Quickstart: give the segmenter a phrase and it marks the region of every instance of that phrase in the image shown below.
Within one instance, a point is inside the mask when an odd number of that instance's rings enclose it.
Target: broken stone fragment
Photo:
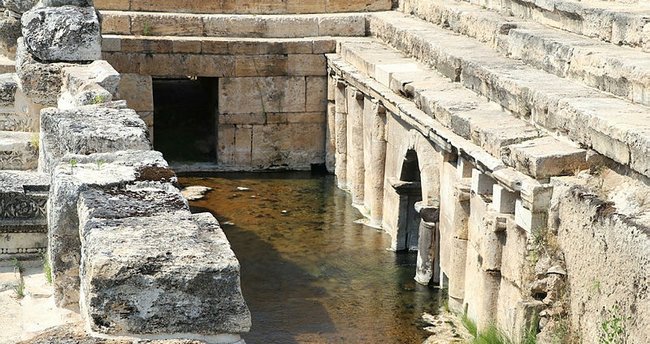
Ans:
[[[114,109],[102,107],[88,106],[67,110],[48,108],[41,111],[41,141],[40,168],[47,173],[67,154],[82,154],[105,153],[123,150],[150,150],[150,143],[147,137],[146,127],[135,111],[128,109]]]
[[[26,12],[33,8],[39,0],[4,0],[3,3],[4,7],[11,11],[21,14]]]
[[[5,107],[10,107],[14,105],[15,100],[15,96],[17,88],[17,82],[16,84],[15,74],[11,73],[7,74],[0,74],[0,106]]]
[[[4,15],[0,14],[0,54],[4,55],[10,58],[15,58],[16,48],[18,38],[21,36],[21,25],[20,20],[11,15],[5,13]]]
[[[66,6],[89,7],[93,7],[93,0],[40,0],[38,4],[39,7],[57,7]]]
[[[64,7],[50,7],[36,8],[24,13],[22,20],[22,33],[29,51],[41,62],[74,62],[93,61],[101,58],[101,36],[99,19],[93,7],[62,6]]]
[[[68,63],[42,63],[35,60],[33,55],[28,50],[23,38],[19,38],[18,41],[16,55],[16,72],[21,90],[29,98],[31,102],[44,106],[55,106],[61,90],[62,83],[61,72],[64,67],[73,66]]]

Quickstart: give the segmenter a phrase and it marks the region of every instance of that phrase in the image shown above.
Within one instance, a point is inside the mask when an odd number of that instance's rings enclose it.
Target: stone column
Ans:
[[[439,219],[439,211],[438,207],[426,206],[418,202],[415,209],[420,214],[421,220],[419,231],[418,254],[416,268],[416,274],[415,278],[416,282],[427,286],[434,276],[434,266],[437,253],[436,244],[439,239],[437,236],[437,227]]]
[[[335,172],[335,168],[336,160],[335,156],[336,152],[336,140],[335,133],[336,129],[335,120],[336,115],[335,92],[337,80],[331,75],[328,78],[327,99],[328,103],[327,112],[326,135],[325,150],[326,148],[325,157],[325,165],[328,172],[333,173]]]
[[[370,131],[369,163],[365,174],[366,184],[366,202],[370,215],[370,225],[376,227],[382,227],[384,199],[385,167],[387,143],[385,135],[386,117],[386,110],[377,100],[370,103],[372,115],[371,120],[368,124],[365,129]]]
[[[348,119],[347,132],[348,143],[347,148],[347,185],[352,195],[354,205],[362,205],[364,201],[364,185],[365,171],[363,149],[363,103],[365,96],[354,87],[348,87],[347,92]]]
[[[343,81],[338,81],[336,85],[335,94],[335,128],[334,132],[335,140],[335,157],[336,161],[335,168],[335,174],[337,178],[337,183],[339,188],[343,189],[347,189],[347,92],[346,90],[347,86]]]

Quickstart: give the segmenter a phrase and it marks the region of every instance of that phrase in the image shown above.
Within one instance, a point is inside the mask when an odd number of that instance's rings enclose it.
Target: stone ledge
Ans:
[[[202,13],[223,13],[236,14],[240,13],[253,14],[277,14],[354,12],[388,10],[392,8],[392,2],[388,0],[325,0],[321,1],[287,0],[282,1],[270,0],[210,0],[198,1],[176,0],[95,0],[95,8],[102,10],[121,10],[167,12]]]
[[[163,13],[111,11],[102,11],[103,19],[102,25],[104,34],[112,34],[144,36],[189,36],[212,37],[298,38],[324,36],[365,36],[366,24],[365,14],[358,13],[296,15],[239,15]]]

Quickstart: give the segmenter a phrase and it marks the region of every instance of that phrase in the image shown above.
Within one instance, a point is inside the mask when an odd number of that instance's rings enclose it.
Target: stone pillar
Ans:
[[[347,94],[348,118],[347,125],[347,158],[347,185],[352,195],[353,204],[358,205],[362,205],[364,201],[364,183],[365,173],[363,149],[363,107],[364,95],[354,87],[347,87]]]
[[[335,173],[336,157],[336,112],[335,97],[336,81],[332,76],[328,76],[328,91],[327,95],[328,105],[327,109],[326,140],[325,148],[326,150],[325,163],[327,171],[331,173]]]
[[[347,92],[346,90],[347,86],[343,81],[338,81],[335,90],[335,130],[334,132],[336,149],[335,156],[336,160],[335,171],[338,187],[342,189],[347,189]]]
[[[437,233],[437,226],[439,219],[439,211],[438,207],[425,206],[421,202],[417,202],[415,207],[416,211],[420,214],[421,220],[419,231],[418,252],[416,268],[416,274],[415,278],[416,282],[427,286],[434,276],[434,266],[436,262],[436,257],[437,253],[436,244],[439,239]]]
[[[385,167],[387,143],[385,135],[386,115],[386,109],[375,101],[370,104],[372,113],[371,123],[365,128],[370,131],[370,146],[369,153],[370,157],[368,167],[365,177],[367,186],[366,187],[366,201],[370,214],[370,225],[376,227],[382,227],[384,199]]]

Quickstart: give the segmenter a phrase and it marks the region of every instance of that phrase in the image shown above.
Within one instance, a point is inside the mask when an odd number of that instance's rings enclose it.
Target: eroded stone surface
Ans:
[[[69,62],[97,60],[101,58],[101,40],[99,19],[93,7],[87,7],[65,6],[61,7],[48,7],[36,8],[25,13],[21,18],[23,36],[30,52],[39,60],[43,62],[55,62],[64,61]]]
[[[250,314],[241,294],[239,283],[239,264],[216,220],[209,214],[190,215],[189,210],[127,217],[122,210],[130,213],[134,206],[129,204],[106,203],[107,196],[87,192],[82,194],[79,206],[83,252],[82,271],[82,311],[90,322],[91,328],[97,332],[117,335],[124,334],[175,334],[189,333],[212,335],[247,332],[250,328]],[[96,212],[97,208],[112,208],[113,211]],[[142,205],[147,200],[134,201]]]
[[[127,109],[114,109],[92,106],[88,106],[69,110],[61,110],[52,108],[44,109],[41,113],[41,168],[49,172],[60,160],[66,154],[87,154],[109,152],[124,150],[146,150],[151,147],[146,132],[146,127],[135,111]]]

